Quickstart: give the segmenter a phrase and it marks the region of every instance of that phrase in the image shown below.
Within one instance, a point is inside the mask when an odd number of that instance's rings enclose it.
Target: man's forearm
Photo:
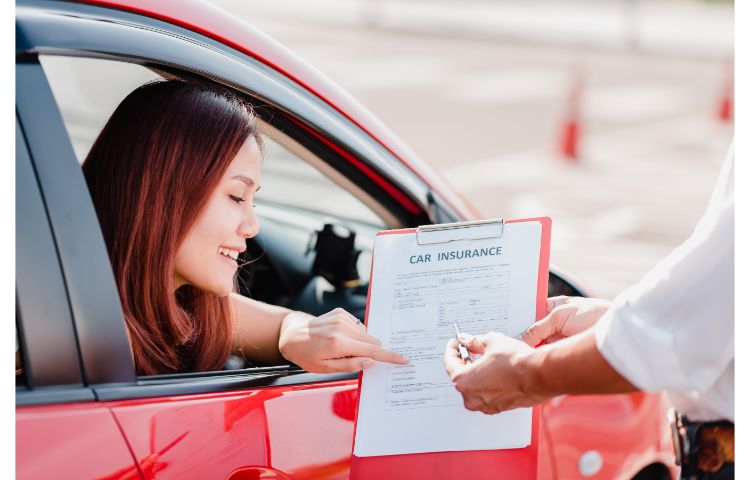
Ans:
[[[548,398],[564,394],[591,394],[632,392],[639,390],[611,367],[597,349],[593,328],[572,337],[541,347],[518,358],[518,370],[522,375],[522,389],[529,397]]]

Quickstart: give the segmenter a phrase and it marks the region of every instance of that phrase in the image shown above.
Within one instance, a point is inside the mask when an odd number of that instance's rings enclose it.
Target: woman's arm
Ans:
[[[348,312],[338,308],[318,317],[252,300],[232,293],[230,297],[235,323],[234,350],[249,359],[273,365],[290,361],[311,372],[320,373],[357,371],[371,366],[377,361],[401,364],[408,364],[407,359],[380,346],[380,341],[367,334],[365,328]]]
[[[234,321],[233,352],[252,361],[254,360],[264,364],[273,365],[285,364],[287,361],[281,354],[279,350],[279,339],[281,326],[285,317],[293,311],[282,307],[266,304],[232,292],[229,296]]]

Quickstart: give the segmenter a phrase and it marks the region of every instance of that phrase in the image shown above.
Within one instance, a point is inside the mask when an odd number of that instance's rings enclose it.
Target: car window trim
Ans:
[[[77,342],[70,308],[57,250],[51,229],[44,199],[41,193],[21,121],[16,114],[16,313],[18,341],[26,387],[30,390],[51,385],[83,385],[83,380]]]
[[[210,372],[206,374],[179,374],[162,378],[140,377],[136,385],[110,385],[94,386],[93,391],[99,401],[108,401],[139,399],[197,394],[228,392],[271,387],[307,385],[336,382],[358,382],[359,372],[351,373],[318,374],[282,367],[259,368],[221,372]]]
[[[22,407],[43,405],[85,402],[92,402],[97,400],[92,388],[67,386],[60,385],[58,386],[51,386],[29,389],[25,387],[16,387],[15,403],[17,407]]]
[[[106,248],[96,214],[81,170],[75,157],[71,143],[44,72],[36,56],[27,54],[16,65],[16,97],[17,114],[23,127],[32,162],[47,209],[49,221],[58,252],[78,342],[85,384],[135,382],[134,363],[119,297]]]

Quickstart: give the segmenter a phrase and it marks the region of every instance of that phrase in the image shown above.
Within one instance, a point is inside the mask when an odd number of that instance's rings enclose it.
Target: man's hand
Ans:
[[[474,337],[463,333],[462,342],[472,354],[483,356],[468,364],[461,359],[456,339],[451,339],[447,344],[444,357],[444,365],[456,389],[463,395],[465,409],[475,411],[480,411],[486,414],[495,414],[507,410],[534,405],[546,399],[532,397],[522,391],[524,373],[519,361],[534,350],[524,343],[499,333],[491,332],[485,335]]]
[[[378,361],[404,365],[410,363],[407,358],[381,347],[379,340],[367,334],[364,326],[353,316],[340,307],[318,317],[314,317],[298,312],[291,313],[283,319],[279,340],[279,349],[284,357],[310,372],[316,373],[353,372],[372,367]]]
[[[560,296],[548,298],[547,303],[547,316],[530,326],[522,335],[522,340],[531,346],[535,346],[544,341],[551,343],[561,339],[569,337],[585,330],[595,324],[610,307],[611,303],[607,300],[592,298]]]

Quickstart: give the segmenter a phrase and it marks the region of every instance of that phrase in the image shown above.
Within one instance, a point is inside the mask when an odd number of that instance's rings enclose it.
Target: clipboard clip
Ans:
[[[416,233],[417,243],[423,245],[443,243],[460,240],[473,240],[493,238],[502,238],[504,230],[504,219],[491,219],[484,220],[427,225],[419,226]]]

